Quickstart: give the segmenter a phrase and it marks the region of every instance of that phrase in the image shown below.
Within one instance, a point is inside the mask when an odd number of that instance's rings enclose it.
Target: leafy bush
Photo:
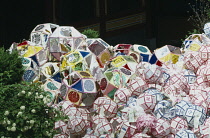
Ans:
[[[52,137],[56,133],[54,129],[54,122],[56,121],[65,119],[65,117],[58,111],[46,105],[46,104],[50,99],[47,94],[47,93],[42,90],[38,84],[34,83],[23,82],[19,84],[5,85],[0,85],[1,89],[0,90],[0,106],[1,104],[0,113],[0,136],[9,137],[33,138]]]
[[[21,57],[20,59],[17,51],[13,51],[11,54],[3,48],[0,48],[0,83],[4,84],[5,85],[11,84],[18,83],[21,81],[21,78],[24,72],[22,64]]]
[[[98,38],[99,36],[99,35],[98,31],[96,31],[91,29],[87,29],[85,30],[81,33],[87,36],[87,38]]]
[[[201,33],[203,32],[203,28],[206,23],[210,21],[210,0],[197,0],[192,2],[190,1],[189,5],[191,8],[193,13],[189,18],[189,20],[195,28],[196,32],[200,34]]]

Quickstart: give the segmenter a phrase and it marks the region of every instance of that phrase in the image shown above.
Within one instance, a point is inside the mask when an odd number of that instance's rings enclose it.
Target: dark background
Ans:
[[[8,49],[13,42],[20,42],[24,39],[29,40],[30,33],[35,26],[39,24],[51,22],[60,25],[66,25],[70,26],[75,25],[76,21],[89,20],[95,16],[95,9],[93,8],[94,0],[60,0],[58,4],[54,8],[56,11],[56,18],[53,17],[53,0],[33,0],[29,1],[23,0],[19,1],[11,1],[7,1],[1,2],[0,11],[1,26],[0,33],[0,46],[3,46]],[[177,46],[181,46],[181,39],[184,39],[187,32],[193,29],[191,22],[187,21],[190,15],[186,12],[191,10],[188,5],[188,2],[185,0],[146,0],[146,4],[147,20],[145,25],[141,27],[123,31],[122,29],[119,33],[113,33],[113,35],[107,36],[105,35],[100,37],[111,45],[115,45],[120,43],[141,44],[146,45],[153,50],[164,45],[169,44]],[[123,9],[130,10],[135,9],[139,9],[137,5],[131,3],[137,3],[137,0],[129,0],[130,2],[122,0],[111,0],[111,6],[107,8],[109,8],[109,12],[112,14],[122,11]],[[133,9],[129,9],[130,6]]]

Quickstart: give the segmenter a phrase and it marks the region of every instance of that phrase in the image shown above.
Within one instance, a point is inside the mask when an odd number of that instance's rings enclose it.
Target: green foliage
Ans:
[[[96,31],[91,29],[87,29],[85,30],[81,33],[87,36],[87,38],[98,38],[99,36],[99,35],[98,31]]]
[[[0,91],[0,106],[1,104],[0,113],[0,136],[9,137],[13,138],[14,137],[29,138],[29,137],[33,138],[52,137],[56,133],[54,129],[54,122],[56,121],[65,119],[62,113],[50,107],[46,104],[50,99],[47,94],[47,93],[42,90],[38,84],[26,82],[23,82],[19,84],[6,85],[2,85]]]
[[[13,51],[11,54],[3,48],[0,48],[0,78],[0,84],[6,85],[10,84],[19,83],[24,72],[22,65],[22,64],[21,57],[20,59],[17,51]]]
[[[194,3],[190,3],[192,2],[190,1],[189,5],[191,8],[193,12],[193,13],[189,18],[189,20],[198,32],[201,33],[203,32],[203,28],[206,23],[210,21],[210,1],[208,0],[198,0],[194,1]]]

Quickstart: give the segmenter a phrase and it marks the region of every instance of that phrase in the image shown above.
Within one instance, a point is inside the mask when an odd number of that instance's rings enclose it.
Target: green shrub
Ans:
[[[0,83],[4,84],[5,85],[17,83],[21,82],[22,76],[24,72],[22,64],[21,57],[20,59],[17,51],[13,51],[11,54],[3,48],[0,48]]]
[[[87,38],[98,38],[99,36],[99,35],[98,31],[96,31],[91,29],[87,29],[85,30],[81,33],[87,36]]]
[[[58,111],[46,105],[49,100],[47,93],[42,90],[38,84],[34,83],[22,82],[23,83],[8,85],[1,85],[0,94],[0,106],[1,104],[0,113],[0,136],[16,138],[18,137],[25,138],[35,138],[52,137],[56,133],[54,129],[54,122],[56,121],[65,119],[65,117]]]

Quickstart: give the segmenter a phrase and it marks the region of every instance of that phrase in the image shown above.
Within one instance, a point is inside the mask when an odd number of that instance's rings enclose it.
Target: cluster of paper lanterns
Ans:
[[[25,72],[22,79],[25,81],[31,81],[35,83],[39,83],[50,96],[50,100],[48,105],[61,111],[68,116],[68,120],[55,122],[55,129],[60,133],[54,136],[56,138],[64,138],[78,136],[86,138],[112,138],[116,137],[121,138],[126,137],[130,138],[145,137],[170,137],[181,138],[202,137],[206,138],[210,136],[210,88],[210,74],[209,70],[210,66],[210,47],[209,28],[204,28],[206,34],[194,34],[188,37],[183,43],[184,48],[166,45],[151,52],[146,46],[134,44],[119,44],[115,46],[111,46],[100,38],[88,38],[73,27],[69,26],[61,26],[48,23],[37,25],[31,33],[30,39],[19,43],[14,43],[9,50],[17,49],[22,59],[22,63],[25,68]]]

